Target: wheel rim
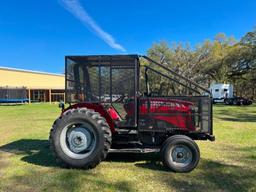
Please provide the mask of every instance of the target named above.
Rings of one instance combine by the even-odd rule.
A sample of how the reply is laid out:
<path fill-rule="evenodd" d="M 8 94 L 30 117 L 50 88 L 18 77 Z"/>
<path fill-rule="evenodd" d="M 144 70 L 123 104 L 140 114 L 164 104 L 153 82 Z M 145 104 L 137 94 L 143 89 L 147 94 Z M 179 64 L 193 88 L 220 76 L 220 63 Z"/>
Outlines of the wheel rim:
<path fill-rule="evenodd" d="M 60 142 L 61 148 L 64 153 L 71 158 L 76 159 L 82 159 L 87 157 L 93 152 L 95 148 L 96 140 L 95 133 L 93 128 L 90 124 L 86 123 L 73 123 L 64 127 L 61 133 L 60 138 Z"/>
<path fill-rule="evenodd" d="M 193 157 L 192 152 L 190 148 L 184 145 L 176 145 L 178 146 L 174 146 L 171 150 L 170 157 L 172 163 L 179 167 L 185 167 L 189 165 L 192 161 Z"/>

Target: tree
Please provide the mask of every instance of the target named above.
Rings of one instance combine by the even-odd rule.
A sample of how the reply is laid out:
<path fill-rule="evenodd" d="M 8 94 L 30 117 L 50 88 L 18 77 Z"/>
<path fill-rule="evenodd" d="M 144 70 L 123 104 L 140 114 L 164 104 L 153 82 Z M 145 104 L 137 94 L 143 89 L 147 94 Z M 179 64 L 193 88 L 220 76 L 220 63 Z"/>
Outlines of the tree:
<path fill-rule="evenodd" d="M 206 40 L 202 43 L 199 43 L 194 49 L 188 44 L 174 43 L 170 46 L 167 42 L 162 41 L 153 45 L 148 51 L 148 56 L 157 61 L 161 62 L 169 68 L 170 68 L 179 74 L 184 76 L 206 87 L 209 87 L 211 83 L 215 82 L 224 83 L 233 83 L 238 93 L 242 95 L 251 96 L 255 95 L 256 75 L 256 30 L 247 33 L 239 42 L 232 37 L 228 37 L 222 33 L 217 34 L 213 40 Z M 187 93 L 183 87 L 172 82 L 172 83 L 165 78 L 152 74 L 150 82 L 158 82 L 156 83 L 152 84 L 152 88 L 162 92 L 167 89 L 170 92 L 167 94 L 181 94 Z M 164 72 L 161 68 L 156 68 L 160 72 Z M 151 66 L 149 65 L 151 64 L 145 63 L 143 64 Z M 163 57 L 165 58 L 165 62 L 163 62 Z"/>
<path fill-rule="evenodd" d="M 241 94 L 252 97 L 255 96 L 255 92 L 256 88 L 255 86 L 256 82 L 256 30 L 249 32 L 241 39 L 241 41 L 234 45 L 232 50 L 226 59 L 226 61 L 229 65 L 231 69 L 228 74 L 228 77 L 235 83 L 235 87 L 237 91 Z"/>

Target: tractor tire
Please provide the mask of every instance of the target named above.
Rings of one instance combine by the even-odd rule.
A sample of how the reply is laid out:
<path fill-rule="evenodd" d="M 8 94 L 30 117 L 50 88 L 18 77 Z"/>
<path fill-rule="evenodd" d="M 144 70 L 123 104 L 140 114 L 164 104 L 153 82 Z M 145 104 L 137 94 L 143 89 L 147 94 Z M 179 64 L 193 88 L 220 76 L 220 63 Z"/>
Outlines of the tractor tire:
<path fill-rule="evenodd" d="M 63 113 L 54 123 L 50 132 L 49 140 L 51 149 L 55 156 L 57 161 L 61 165 L 65 167 L 76 168 L 82 168 L 87 169 L 96 167 L 101 161 L 105 159 L 110 148 L 112 139 L 111 136 L 111 131 L 108 124 L 105 119 L 98 113 L 91 109 L 83 108 L 76 109 L 71 109 Z"/>
<path fill-rule="evenodd" d="M 182 173 L 189 172 L 193 170 L 197 165 L 200 159 L 200 151 L 198 145 L 190 138 L 186 136 L 182 135 L 174 135 L 167 139 L 164 143 L 160 152 L 160 155 L 163 163 L 166 167 L 172 171 Z"/>

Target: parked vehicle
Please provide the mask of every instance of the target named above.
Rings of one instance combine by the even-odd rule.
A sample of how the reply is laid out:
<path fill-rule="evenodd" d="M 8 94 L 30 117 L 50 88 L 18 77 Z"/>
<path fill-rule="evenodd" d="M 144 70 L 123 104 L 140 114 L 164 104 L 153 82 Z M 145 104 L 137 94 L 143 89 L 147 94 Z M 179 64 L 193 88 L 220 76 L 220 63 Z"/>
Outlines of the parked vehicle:
<path fill-rule="evenodd" d="M 234 96 L 234 89 L 232 84 L 212 84 L 209 89 L 212 95 L 212 100 L 214 104 L 217 103 L 223 103 L 227 105 L 248 105 L 252 104 L 252 100 L 242 97 L 240 97 Z"/>
<path fill-rule="evenodd" d="M 212 95 L 213 103 L 224 103 L 225 98 L 226 99 L 229 99 L 234 97 L 234 93 L 233 86 L 232 84 L 212 84 L 209 89 Z"/>
<path fill-rule="evenodd" d="M 66 102 L 71 104 L 69 107 L 63 110 L 60 116 L 53 124 L 50 134 L 50 146 L 59 162 L 67 166 L 77 168 L 93 168 L 106 158 L 108 153 L 146 153 L 159 152 L 163 163 L 168 168 L 176 172 L 188 172 L 193 170 L 198 164 L 200 157 L 199 147 L 194 140 L 207 140 L 214 141 L 212 122 L 212 104 L 210 96 L 203 96 L 201 92 L 210 92 L 206 89 L 173 71 L 165 66 L 145 56 L 131 55 L 101 55 L 97 56 L 66 56 Z M 168 94 L 162 95 L 163 89 L 156 86 L 159 82 L 156 78 L 166 79 L 169 84 L 175 83 L 189 90 L 188 94 L 180 95 L 172 95 Z M 140 66 L 140 59 L 146 60 L 150 65 Z M 117 99 L 113 99 L 113 95 L 121 96 Z M 142 84 L 143 80 L 145 89 L 144 90 Z M 109 99 L 104 99 L 109 94 Z M 159 88 L 158 92 L 155 88 Z"/>

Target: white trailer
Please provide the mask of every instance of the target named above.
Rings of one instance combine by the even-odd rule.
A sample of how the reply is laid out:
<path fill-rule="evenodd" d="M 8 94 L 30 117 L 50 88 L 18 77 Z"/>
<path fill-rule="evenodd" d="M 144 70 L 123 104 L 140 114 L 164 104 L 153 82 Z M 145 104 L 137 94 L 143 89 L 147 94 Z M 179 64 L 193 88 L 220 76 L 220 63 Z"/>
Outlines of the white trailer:
<path fill-rule="evenodd" d="M 252 104 L 252 100 L 241 97 L 234 96 L 234 89 L 232 84 L 212 84 L 209 89 L 212 95 L 212 96 L 213 103 L 224 103 L 227 105 L 250 105 Z"/>
<path fill-rule="evenodd" d="M 234 98 L 234 92 L 233 85 L 231 84 L 212 84 L 209 89 L 212 95 L 213 101 L 215 103 L 223 103 L 225 98 L 226 99 Z"/>

